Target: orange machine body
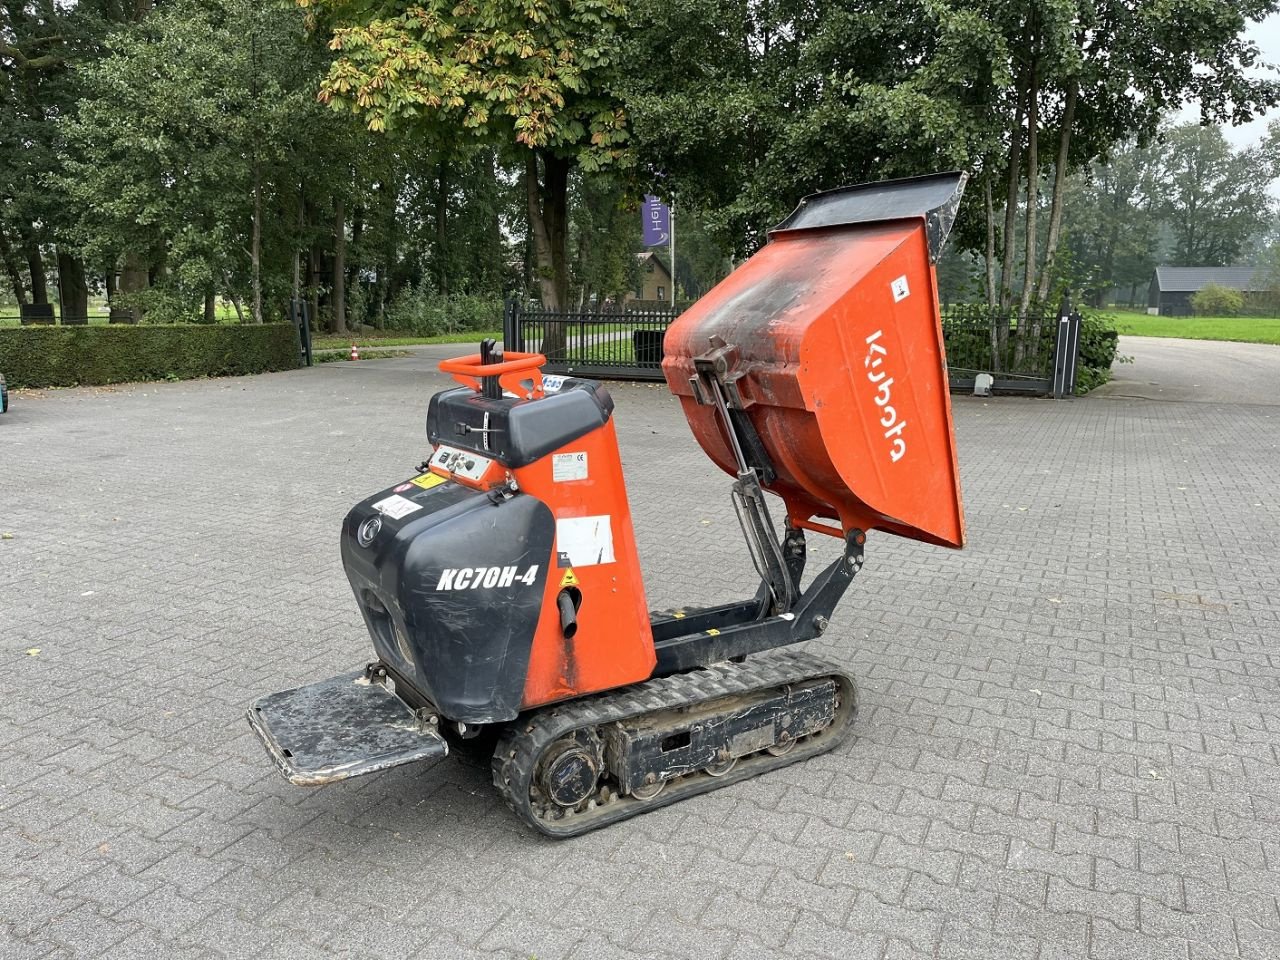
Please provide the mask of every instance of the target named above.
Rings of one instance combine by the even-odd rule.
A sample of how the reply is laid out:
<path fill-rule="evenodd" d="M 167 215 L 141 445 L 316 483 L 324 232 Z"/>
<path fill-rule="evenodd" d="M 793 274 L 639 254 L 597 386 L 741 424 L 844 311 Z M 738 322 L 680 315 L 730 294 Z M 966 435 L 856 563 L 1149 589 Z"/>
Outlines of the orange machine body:
<path fill-rule="evenodd" d="M 906 537 L 953 547 L 963 546 L 965 533 L 935 277 L 923 217 L 776 232 L 767 245 L 675 321 L 665 337 L 663 370 L 702 448 L 725 471 L 736 472 L 734 455 L 717 408 L 700 402 L 693 386 L 695 358 L 707 351 L 713 336 L 736 349 L 733 378 L 744 411 L 770 455 L 777 479 L 767 487 L 784 499 L 792 524 L 838 535 L 852 529 L 882 529 Z"/>
<path fill-rule="evenodd" d="M 513 481 L 521 493 L 540 500 L 550 511 L 556 525 L 543 588 L 541 612 L 532 641 L 521 707 L 527 709 L 644 680 L 652 675 L 656 655 L 613 417 L 609 415 L 602 424 L 527 464 L 510 469 L 495 458 L 476 477 L 454 471 L 433 456 L 431 472 L 480 491 L 501 488 Z M 544 359 L 537 355 L 509 354 L 505 363 L 481 366 L 478 356 L 443 362 L 440 368 L 476 391 L 479 403 L 480 372 L 496 375 L 506 370 L 504 386 L 515 391 L 515 403 L 542 403 L 545 384 L 557 392 L 566 378 L 543 378 L 536 365 Z M 558 596 L 568 590 L 577 602 L 575 631 L 567 637 L 560 620 Z"/>
<path fill-rule="evenodd" d="M 556 520 L 556 538 L 545 588 L 543 611 L 535 633 L 525 686 L 523 707 L 527 708 L 648 679 L 656 662 L 647 604 L 614 424 L 611 417 L 603 426 L 549 456 L 513 472 L 521 489 L 548 504 Z M 557 609 L 557 597 L 562 589 L 576 589 L 583 600 L 577 611 L 577 631 L 571 639 L 563 635 Z M 556 479 L 556 456 L 574 459 L 558 461 L 586 464 L 586 474 L 579 479 Z"/>

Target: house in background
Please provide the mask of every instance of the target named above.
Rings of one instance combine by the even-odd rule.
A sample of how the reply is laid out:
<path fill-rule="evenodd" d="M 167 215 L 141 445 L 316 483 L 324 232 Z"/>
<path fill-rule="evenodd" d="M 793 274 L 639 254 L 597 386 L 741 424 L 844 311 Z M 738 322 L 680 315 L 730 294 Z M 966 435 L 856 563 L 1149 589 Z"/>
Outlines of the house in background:
<path fill-rule="evenodd" d="M 1192 316 L 1191 296 L 1210 284 L 1239 291 L 1245 295 L 1265 293 L 1270 286 L 1258 268 L 1244 266 L 1222 267 L 1181 267 L 1159 266 L 1150 283 L 1147 314 L 1169 316 Z"/>
<path fill-rule="evenodd" d="M 666 306 L 670 304 L 672 296 L 672 277 L 666 265 L 652 250 L 636 254 L 639 267 L 639 280 L 636 288 L 627 292 L 624 303 L 630 304 L 641 303 Z"/>

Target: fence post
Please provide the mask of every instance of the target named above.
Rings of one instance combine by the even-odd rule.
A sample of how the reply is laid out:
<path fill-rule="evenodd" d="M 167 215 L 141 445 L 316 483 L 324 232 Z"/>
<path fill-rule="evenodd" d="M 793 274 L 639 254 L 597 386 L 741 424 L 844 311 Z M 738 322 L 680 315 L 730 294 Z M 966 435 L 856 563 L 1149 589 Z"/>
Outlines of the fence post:
<path fill-rule="evenodd" d="M 1075 392 L 1079 358 L 1081 332 L 1083 319 L 1078 310 L 1073 308 L 1069 319 L 1070 333 L 1070 339 L 1069 348 L 1071 359 L 1068 370 L 1068 394 L 1074 396 Z"/>
<path fill-rule="evenodd" d="M 504 353 L 508 351 L 518 351 L 518 335 L 515 322 L 515 297 L 508 297 L 504 302 L 502 325 L 503 343 Z"/>
<path fill-rule="evenodd" d="M 1058 315 L 1053 361 L 1052 397 L 1057 400 L 1074 395 L 1081 320 L 1080 314 L 1072 309 L 1069 298 L 1064 296 Z"/>
<path fill-rule="evenodd" d="M 294 325 L 299 338 L 300 357 L 306 367 L 310 368 L 313 364 L 309 309 L 309 304 L 306 300 L 301 301 L 290 299 L 289 304 L 289 316 Z"/>

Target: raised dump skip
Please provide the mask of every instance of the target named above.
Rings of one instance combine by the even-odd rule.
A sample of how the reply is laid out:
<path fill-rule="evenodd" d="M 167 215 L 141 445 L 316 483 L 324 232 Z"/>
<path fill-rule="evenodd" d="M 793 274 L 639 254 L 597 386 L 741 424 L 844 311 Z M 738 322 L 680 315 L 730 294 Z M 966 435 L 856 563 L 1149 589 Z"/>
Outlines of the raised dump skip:
<path fill-rule="evenodd" d="M 966 175 L 951 173 L 846 188 L 809 197 L 772 233 L 770 242 L 678 319 L 666 333 L 663 371 L 704 451 L 727 472 L 738 473 L 737 460 L 720 413 L 697 386 L 699 358 L 704 373 L 716 364 L 730 400 L 728 414 L 759 437 L 759 448 L 746 444 L 746 459 L 761 472 L 764 486 L 784 498 L 792 523 L 838 535 L 852 529 L 883 529 L 906 537 L 953 547 L 964 545 L 964 526 L 934 265 L 952 225 Z"/>

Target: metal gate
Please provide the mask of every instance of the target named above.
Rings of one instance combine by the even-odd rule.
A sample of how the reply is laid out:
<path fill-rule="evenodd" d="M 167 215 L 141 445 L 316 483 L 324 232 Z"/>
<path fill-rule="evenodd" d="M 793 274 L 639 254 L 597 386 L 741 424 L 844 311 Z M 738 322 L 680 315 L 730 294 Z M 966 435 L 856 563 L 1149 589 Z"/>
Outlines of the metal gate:
<path fill-rule="evenodd" d="M 949 305 L 943 309 L 942 323 L 951 389 L 957 392 L 972 392 L 977 375 L 986 373 L 993 378 L 992 391 L 998 393 L 1062 397 L 1074 394 L 1082 317 L 1065 299 L 1059 310 L 1017 315 L 992 310 L 984 305 Z"/>
<path fill-rule="evenodd" d="M 1015 316 L 994 312 L 984 306 L 954 305 L 943 308 L 942 324 L 952 391 L 972 391 L 977 374 L 991 374 L 995 393 L 1063 397 L 1074 393 L 1081 324 L 1081 315 L 1065 301 L 1059 311 Z M 525 306 L 513 298 L 505 304 L 503 327 L 504 349 L 545 354 L 547 372 L 594 378 L 662 381 L 663 336 L 680 310 L 635 310 L 618 312 L 550 311 Z"/>
<path fill-rule="evenodd" d="M 551 311 L 527 307 L 514 299 L 505 304 L 503 327 L 504 349 L 526 352 L 532 351 L 544 354 L 548 360 L 543 369 L 550 373 L 609 379 L 633 379 L 661 381 L 662 342 L 667 328 L 679 314 L 680 310 L 626 310 L 619 312 Z"/>

